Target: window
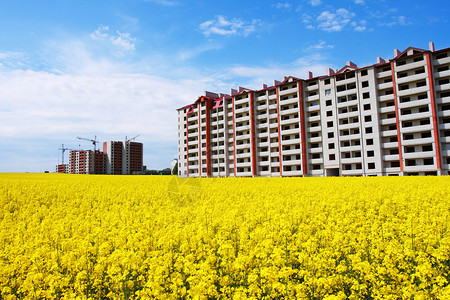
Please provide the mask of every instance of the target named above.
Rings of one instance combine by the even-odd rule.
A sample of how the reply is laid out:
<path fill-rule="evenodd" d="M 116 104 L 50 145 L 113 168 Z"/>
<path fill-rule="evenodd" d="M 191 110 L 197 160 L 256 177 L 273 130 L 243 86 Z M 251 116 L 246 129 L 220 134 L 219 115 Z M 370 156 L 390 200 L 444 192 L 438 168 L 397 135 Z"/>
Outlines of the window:
<path fill-rule="evenodd" d="M 328 121 L 327 123 L 327 127 L 333 127 L 333 121 Z"/>
<path fill-rule="evenodd" d="M 419 109 L 419 113 L 426 112 L 430 111 L 429 110 L 428 105 L 427 106 L 421 107 Z"/>
<path fill-rule="evenodd" d="M 409 109 L 402 109 L 401 112 L 402 115 L 407 115 L 411 114 L 411 110 Z"/>
<path fill-rule="evenodd" d="M 368 151 L 367 152 L 367 157 L 374 157 L 374 151 L 372 150 Z"/>
<path fill-rule="evenodd" d="M 413 123 L 409 121 L 403 121 L 402 123 L 402 127 L 404 128 L 408 127 L 412 127 L 413 125 Z"/>
<path fill-rule="evenodd" d="M 411 147 L 405 147 L 405 153 L 414 153 L 415 151 L 415 147 L 413 146 L 409 146 Z"/>
<path fill-rule="evenodd" d="M 332 101 L 330 100 L 326 100 L 326 106 L 331 106 L 332 105 Z"/>
<path fill-rule="evenodd" d="M 422 151 L 425 152 L 429 151 L 433 151 L 433 149 L 432 145 L 426 145 L 422 146 Z"/>
<path fill-rule="evenodd" d="M 421 87 L 426 86 L 426 81 L 419 81 L 421 82 L 417 82 L 416 87 Z"/>
<path fill-rule="evenodd" d="M 326 91 L 325 89 L 325 95 L 331 95 L 331 89 L 327 89 Z"/>
<path fill-rule="evenodd" d="M 370 110 L 371 109 L 371 105 L 369 104 L 364 104 L 364 110 Z"/>
<path fill-rule="evenodd" d="M 329 143 L 328 145 L 328 149 L 335 149 L 335 144 L 333 143 Z"/>
<path fill-rule="evenodd" d="M 429 131 L 427 132 L 422 132 L 421 134 L 421 138 L 430 138 L 431 136 L 431 132 Z"/>
<path fill-rule="evenodd" d="M 366 128 L 365 129 L 365 133 L 368 134 L 373 133 L 373 128 L 372 127 L 368 127 Z"/>
<path fill-rule="evenodd" d="M 334 132 L 328 132 L 328 138 L 334 138 Z"/>
<path fill-rule="evenodd" d="M 416 166 L 416 160 L 412 159 L 408 159 L 405 161 L 406 165 L 407 166 Z"/>
<path fill-rule="evenodd" d="M 366 141 L 366 145 L 373 145 L 373 139 L 367 139 Z"/>
<path fill-rule="evenodd" d="M 368 70 L 366 69 L 367 70 L 362 70 L 360 74 L 362 75 L 360 76 L 367 76 L 368 74 Z"/>
<path fill-rule="evenodd" d="M 432 158 L 427 158 L 423 160 L 425 166 L 426 165 L 433 165 L 434 163 L 434 159 Z"/>
<path fill-rule="evenodd" d="M 369 86 L 369 82 L 367 81 L 363 81 L 362 84 L 362 88 L 368 87 Z"/>
<path fill-rule="evenodd" d="M 368 169 L 375 169 L 375 163 L 371 162 L 372 163 L 368 163 Z"/>
<path fill-rule="evenodd" d="M 329 160 L 332 161 L 336 160 L 335 159 L 335 154 L 330 154 L 329 156 Z"/>
<path fill-rule="evenodd" d="M 399 161 L 392 161 L 391 163 L 391 167 L 394 167 L 392 168 L 396 167 L 400 167 L 400 165 Z"/>
<path fill-rule="evenodd" d="M 326 114 L 328 117 L 333 115 L 332 111 L 327 111 Z"/>
<path fill-rule="evenodd" d="M 330 79 L 325 79 L 324 82 L 325 86 L 326 85 L 330 84 Z"/>
<path fill-rule="evenodd" d="M 370 93 L 369 92 L 365 92 L 364 94 L 363 92 L 363 99 L 367 99 L 370 98 Z"/>
<path fill-rule="evenodd" d="M 403 137 L 404 140 L 410 140 L 414 139 L 414 135 L 412 134 L 404 134 Z"/>
<path fill-rule="evenodd" d="M 409 85 L 408 84 L 404 84 L 404 85 L 399 86 L 399 89 L 400 91 L 409 89 Z"/>
<path fill-rule="evenodd" d="M 423 119 L 425 120 L 420 120 L 420 125 L 426 125 L 430 124 L 430 119 Z"/>
<path fill-rule="evenodd" d="M 371 122 L 372 120 L 371 116 L 369 115 L 368 115 L 364 117 L 365 122 Z"/>

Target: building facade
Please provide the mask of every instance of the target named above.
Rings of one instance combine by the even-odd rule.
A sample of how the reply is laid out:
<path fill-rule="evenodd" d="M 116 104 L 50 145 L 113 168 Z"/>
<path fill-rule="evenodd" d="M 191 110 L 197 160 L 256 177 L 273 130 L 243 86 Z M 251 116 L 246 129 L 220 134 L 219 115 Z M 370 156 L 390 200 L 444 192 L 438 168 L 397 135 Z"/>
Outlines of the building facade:
<path fill-rule="evenodd" d="M 105 174 L 105 157 L 104 153 L 98 150 L 93 151 L 91 150 L 71 150 L 69 157 L 69 164 L 68 168 L 65 168 L 65 172 L 75 174 Z"/>
<path fill-rule="evenodd" d="M 141 143 L 129 141 L 122 142 L 120 141 L 109 141 L 103 143 L 103 151 L 106 155 L 106 174 L 113 174 L 117 175 L 121 174 L 125 175 L 142 174 L 143 170 L 143 144 Z"/>
<path fill-rule="evenodd" d="M 445 175 L 449 173 L 450 157 L 450 48 L 435 51 L 433 42 L 427 50 L 410 47 L 402 52 L 394 49 L 395 57 L 389 60 L 378 58 L 376 64 L 359 68 L 350 61 L 340 70 L 328 69 L 325 76 L 315 77 L 309 72 L 306 80 L 287 76 L 282 82 L 274 81 L 273 87 L 264 85 L 259 91 L 239 87 L 228 94 L 219 94 L 207 92 L 192 104 L 178 109 L 178 173 L 179 177 L 220 176 L 339 176 L 422 175 Z"/>

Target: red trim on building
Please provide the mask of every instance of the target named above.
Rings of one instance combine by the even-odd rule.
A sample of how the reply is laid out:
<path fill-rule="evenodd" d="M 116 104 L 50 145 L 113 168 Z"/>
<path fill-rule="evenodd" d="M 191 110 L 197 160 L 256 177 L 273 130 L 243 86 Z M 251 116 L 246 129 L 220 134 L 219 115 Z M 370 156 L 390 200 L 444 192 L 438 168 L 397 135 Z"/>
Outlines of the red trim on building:
<path fill-rule="evenodd" d="M 201 104 L 199 103 L 197 104 L 198 112 L 198 154 L 199 168 L 198 173 L 200 178 L 202 174 L 202 160 L 201 156 L 202 152 L 201 147 Z"/>
<path fill-rule="evenodd" d="M 208 100 L 207 102 L 206 100 L 206 159 L 207 175 L 209 178 L 212 174 L 211 173 L 211 142 L 210 123 L 210 113 L 212 101 Z"/>
<path fill-rule="evenodd" d="M 298 92 L 299 109 L 300 119 L 301 141 L 302 153 L 302 169 L 303 175 L 307 175 L 307 163 L 306 142 L 306 132 L 305 127 L 306 129 L 305 114 L 304 108 L 303 93 L 303 80 L 299 80 L 298 82 L 297 80 Z"/>
<path fill-rule="evenodd" d="M 233 170 L 234 168 L 234 175 L 236 178 L 236 145 L 235 136 L 236 138 L 235 129 L 235 116 L 234 101 L 235 97 L 232 97 L 232 109 L 233 127 L 233 161 L 234 165 Z"/>
<path fill-rule="evenodd" d="M 281 131 L 280 118 L 279 109 L 280 111 L 279 96 L 279 91 L 277 87 L 276 89 L 277 108 L 277 114 L 278 130 L 278 134 L 279 152 L 279 166 L 280 176 L 282 176 L 282 162 L 281 145 Z M 270 125 L 269 123 L 269 127 L 270 129 Z"/>
<path fill-rule="evenodd" d="M 249 94 L 250 114 L 250 120 L 251 132 L 250 130 L 251 137 L 251 141 L 252 161 L 252 175 L 256 176 L 257 174 L 256 153 L 256 141 L 255 134 L 256 134 L 255 130 L 256 130 L 255 126 L 255 122 L 254 101 L 254 92 L 250 92 Z"/>
<path fill-rule="evenodd" d="M 187 171 L 187 176 L 185 177 L 189 177 L 189 138 L 188 127 L 189 119 L 188 121 L 188 116 L 186 113 L 186 153 Z"/>
<path fill-rule="evenodd" d="M 430 91 L 430 96 L 432 112 L 433 125 L 435 142 L 436 158 L 436 163 L 437 169 L 441 170 L 440 148 L 439 135 L 437 118 L 436 111 L 435 96 L 432 66 L 431 61 L 430 52 L 426 52 L 426 59 L 428 75 L 428 79 Z"/>
<path fill-rule="evenodd" d="M 398 104 L 396 84 L 394 66 L 394 61 L 391 61 L 391 69 L 393 86 L 393 90 L 395 107 L 396 124 L 397 128 L 397 132 L 398 146 L 399 154 L 400 170 L 403 171 L 402 147 L 401 142 L 400 127 L 398 111 Z"/>

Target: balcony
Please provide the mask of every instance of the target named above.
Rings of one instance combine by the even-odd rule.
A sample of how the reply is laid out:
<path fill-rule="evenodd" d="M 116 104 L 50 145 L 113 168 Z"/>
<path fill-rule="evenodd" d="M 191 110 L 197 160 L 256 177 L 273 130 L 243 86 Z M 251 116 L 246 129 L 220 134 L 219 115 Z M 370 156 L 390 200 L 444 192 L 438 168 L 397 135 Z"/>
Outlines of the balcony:
<path fill-rule="evenodd" d="M 301 160 L 283 160 L 283 161 L 282 165 L 284 166 L 288 166 L 301 165 Z"/>
<path fill-rule="evenodd" d="M 297 107 L 298 108 L 293 108 L 284 110 L 280 110 L 280 116 L 288 115 L 290 114 L 299 113 L 299 108 Z"/>
<path fill-rule="evenodd" d="M 429 86 L 427 84 L 426 86 L 409 88 L 409 89 L 399 91 L 401 90 L 399 90 L 397 91 L 397 95 L 400 97 L 407 95 L 419 94 L 420 93 L 425 93 L 429 90 Z"/>
<path fill-rule="evenodd" d="M 450 83 L 446 84 L 440 85 L 435 85 L 435 90 L 437 91 L 441 91 L 450 90 Z"/>
<path fill-rule="evenodd" d="M 355 157 L 351 158 L 341 158 L 341 164 L 347 164 L 362 163 L 362 157 Z"/>
<path fill-rule="evenodd" d="M 298 117 L 296 118 L 292 118 L 285 120 L 280 120 L 280 124 L 282 125 L 291 124 L 299 123 L 299 121 L 300 121 Z"/>
<path fill-rule="evenodd" d="M 310 86 L 306 86 L 304 90 L 308 92 L 316 90 L 319 88 L 318 84 L 317 84 Z"/>
<path fill-rule="evenodd" d="M 319 94 L 317 94 L 313 96 L 307 96 L 305 97 L 306 101 L 310 101 L 319 100 Z"/>
<path fill-rule="evenodd" d="M 381 119 L 380 121 L 380 125 L 389 125 L 396 124 L 396 118 L 388 118 L 386 119 Z"/>
<path fill-rule="evenodd" d="M 379 112 L 380 114 L 383 113 L 395 112 L 395 106 L 385 106 L 387 107 L 383 107 L 379 108 Z"/>
<path fill-rule="evenodd" d="M 289 150 L 282 150 L 282 155 L 297 155 L 301 153 L 301 149 L 293 149 Z"/>
<path fill-rule="evenodd" d="M 346 170 L 342 169 L 341 171 L 343 176 L 362 176 L 363 174 L 363 169 L 353 170 Z"/>
<path fill-rule="evenodd" d="M 308 138 L 307 139 L 308 143 L 315 143 L 323 141 L 321 140 L 323 139 L 319 136 L 320 137 Z"/>
<path fill-rule="evenodd" d="M 237 100 L 234 101 L 236 107 L 237 104 L 238 105 L 246 103 L 250 100 L 249 99 L 248 97 L 244 97 L 243 99 Z"/>
<path fill-rule="evenodd" d="M 310 159 L 310 163 L 313 164 L 322 164 L 323 162 L 323 158 L 318 158 L 316 159 Z"/>
<path fill-rule="evenodd" d="M 426 131 L 432 131 L 433 129 L 433 125 L 431 124 L 427 124 L 429 125 L 418 125 L 409 127 L 405 127 L 401 128 L 401 133 L 410 133 Z"/>
<path fill-rule="evenodd" d="M 397 135 L 397 131 L 396 129 L 394 130 L 389 130 L 381 131 L 380 135 L 382 136 L 380 137 L 390 137 L 395 136 Z"/>
<path fill-rule="evenodd" d="M 432 115 L 431 111 L 427 111 L 429 112 L 415 113 L 404 115 L 400 115 L 399 118 L 400 121 L 404 121 L 421 119 L 428 118 L 432 116 Z"/>
<path fill-rule="evenodd" d="M 390 70 L 386 71 L 383 71 L 379 72 L 376 74 L 376 78 L 379 78 L 392 77 L 392 71 Z"/>
<path fill-rule="evenodd" d="M 424 152 L 421 152 L 403 153 L 403 159 L 418 159 L 429 158 L 433 156 L 434 156 L 435 152 L 433 151 L 428 151 Z"/>
<path fill-rule="evenodd" d="M 434 66 L 446 64 L 450 63 L 450 56 L 443 58 L 434 60 L 433 63 Z"/>
<path fill-rule="evenodd" d="M 425 66 L 425 60 L 421 60 L 423 61 L 414 62 L 405 64 L 406 65 L 399 66 L 395 66 L 395 70 L 397 73 L 400 72 L 409 70 L 418 68 L 424 66 Z"/>
<path fill-rule="evenodd" d="M 237 144 L 237 141 L 242 140 L 248 140 L 252 137 L 251 136 L 250 134 L 246 134 L 242 135 L 236 135 L 235 139 L 236 141 Z"/>
<path fill-rule="evenodd" d="M 449 77 L 450 75 L 450 70 L 445 70 L 447 71 L 436 72 L 434 73 L 434 77 L 436 78 L 440 78 Z"/>
<path fill-rule="evenodd" d="M 389 94 L 387 95 L 380 95 L 378 98 L 380 102 L 388 101 L 393 100 L 394 100 L 394 96 L 393 94 Z"/>
<path fill-rule="evenodd" d="M 377 88 L 378 90 L 382 90 L 386 89 L 393 88 L 393 82 L 387 82 L 385 83 L 381 83 L 377 84 Z M 389 73 L 391 73 L 390 70 Z"/>
<path fill-rule="evenodd" d="M 410 75 L 405 77 L 399 78 L 396 79 L 396 83 L 399 85 L 405 83 L 412 82 L 424 79 L 428 78 L 427 77 L 427 73 L 422 73 L 420 74 Z"/>
<path fill-rule="evenodd" d="M 399 160 L 399 156 L 398 154 L 395 154 L 391 155 L 383 155 L 382 157 L 384 161 L 397 161 Z"/>
<path fill-rule="evenodd" d="M 444 98 L 437 97 L 436 99 L 436 103 L 439 104 L 449 104 L 450 102 L 450 96 L 448 97 L 442 97 Z"/>

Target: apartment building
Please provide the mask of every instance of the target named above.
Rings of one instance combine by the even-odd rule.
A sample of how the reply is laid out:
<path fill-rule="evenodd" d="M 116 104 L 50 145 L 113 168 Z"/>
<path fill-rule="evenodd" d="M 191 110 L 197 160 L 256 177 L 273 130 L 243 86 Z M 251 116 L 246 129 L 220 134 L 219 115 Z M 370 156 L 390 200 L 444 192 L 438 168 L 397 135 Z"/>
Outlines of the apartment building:
<path fill-rule="evenodd" d="M 104 153 L 98 150 L 93 151 L 91 150 L 71 150 L 69 157 L 69 166 L 64 171 L 69 173 L 78 174 L 105 174 L 105 157 Z"/>
<path fill-rule="evenodd" d="M 394 175 L 445 175 L 449 173 L 450 155 L 450 48 L 436 50 L 431 42 L 428 50 L 410 47 L 403 51 L 394 50 L 395 58 L 389 59 L 377 58 L 376 64 L 359 68 L 350 61 L 340 70 L 327 69 L 327 75 L 316 77 L 309 71 L 306 79 L 286 77 L 281 81 L 274 81 L 272 86 L 263 85 L 260 90 L 252 90 L 240 87 L 225 94 L 206 92 L 193 103 L 178 109 L 178 172 L 179 177 L 242 176 L 371 176 Z"/>
<path fill-rule="evenodd" d="M 122 142 L 120 141 L 108 141 L 103 143 L 103 151 L 106 155 L 106 174 L 113 174 L 117 175 L 121 174 L 126 175 L 138 174 L 142 173 L 143 169 L 143 144 L 141 143 L 129 141 Z"/>

